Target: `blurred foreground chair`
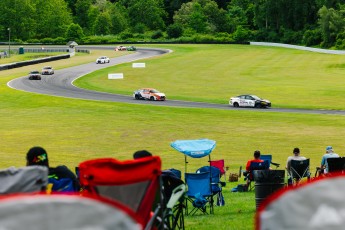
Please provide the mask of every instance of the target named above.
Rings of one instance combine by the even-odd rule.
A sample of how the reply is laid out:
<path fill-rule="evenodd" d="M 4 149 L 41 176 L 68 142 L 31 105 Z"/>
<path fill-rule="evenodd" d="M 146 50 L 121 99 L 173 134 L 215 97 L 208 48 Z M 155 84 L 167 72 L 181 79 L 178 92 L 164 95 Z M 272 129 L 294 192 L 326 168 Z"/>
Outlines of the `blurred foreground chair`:
<path fill-rule="evenodd" d="M 0 171 L 0 194 L 28 193 L 37 193 L 45 191 L 48 183 L 48 168 L 43 166 L 28 166 L 19 168 L 11 167 Z"/>
<path fill-rule="evenodd" d="M 136 213 L 136 217 L 145 228 L 150 230 L 157 219 L 163 220 L 161 215 L 163 212 L 162 208 L 161 185 L 160 181 L 161 171 L 161 159 L 157 156 L 153 156 L 132 160 L 121 161 L 110 158 L 103 158 L 86 161 L 79 164 L 79 175 L 82 188 L 82 195 L 100 197 L 104 198 L 111 201 L 116 201 L 128 207 Z"/>
<path fill-rule="evenodd" d="M 47 195 L 45 194 L 17 194 L 17 195 L 0 196 L 0 223 L 1 229 L 22 230 L 20 229 L 31 230 L 70 230 L 74 229 L 83 230 L 99 229 L 106 230 L 139 230 L 143 228 L 138 222 L 133 212 L 124 206 L 115 202 L 107 203 L 97 199 L 89 197 L 83 197 L 78 194 L 74 195 L 58 194 Z"/>

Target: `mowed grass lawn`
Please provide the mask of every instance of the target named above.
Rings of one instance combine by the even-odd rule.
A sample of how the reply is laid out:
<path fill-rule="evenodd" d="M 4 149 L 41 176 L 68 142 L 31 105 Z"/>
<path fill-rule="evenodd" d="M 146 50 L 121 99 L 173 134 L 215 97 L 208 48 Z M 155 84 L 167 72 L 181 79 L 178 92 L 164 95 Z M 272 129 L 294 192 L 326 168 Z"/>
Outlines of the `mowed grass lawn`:
<path fill-rule="evenodd" d="M 20 167 L 25 165 L 25 154 L 30 147 L 40 145 L 48 151 L 51 165 L 65 164 L 72 169 L 82 161 L 102 157 L 112 157 L 120 159 L 130 159 L 135 150 L 146 149 L 162 158 L 163 168 L 175 168 L 185 172 L 184 156 L 169 146 L 172 141 L 180 139 L 210 138 L 217 141 L 217 146 L 211 155 L 214 160 L 224 158 L 230 172 L 238 173 L 239 167 L 243 166 L 256 149 L 272 154 L 275 162 L 281 163 L 280 169 L 284 169 L 285 162 L 294 147 L 300 147 L 303 155 L 311 159 L 311 169 L 314 174 L 327 145 L 332 145 L 337 153 L 343 156 L 345 151 L 343 138 L 345 133 L 345 117 L 337 115 L 319 115 L 250 111 L 245 109 L 237 110 L 225 110 L 174 108 L 93 101 L 56 97 L 18 91 L 8 87 L 7 82 L 17 77 L 24 76 L 32 69 L 40 69 L 43 65 L 37 65 L 12 70 L 0 71 L 0 165 L 3 169 L 12 166 Z M 280 48 L 228 45 L 181 45 L 171 46 L 160 46 L 174 51 L 164 56 L 138 61 L 146 63 L 146 69 L 133 69 L 130 64 L 124 64 L 95 72 L 80 79 L 76 84 L 85 87 L 98 90 L 131 95 L 134 90 L 141 87 L 154 87 L 166 93 L 168 98 L 219 103 L 227 103 L 230 96 L 249 92 L 270 99 L 275 107 L 290 107 L 336 109 L 344 109 L 344 56 L 321 54 Z M 255 210 L 255 196 L 254 192 L 244 193 L 231 193 L 230 191 L 237 183 L 228 183 L 224 190 L 226 206 L 215 208 L 215 215 L 186 217 L 186 229 L 253 229 Z M 118 55 L 112 51 L 95 51 L 88 55 L 78 55 L 70 59 L 53 62 L 49 64 L 57 69 L 92 61 L 101 55 L 113 56 Z M 189 160 L 187 171 L 191 172 L 207 163 L 207 159 Z M 124 73 L 124 80 L 107 80 L 107 73 Z M 244 183 L 242 177 L 238 183 Z"/>

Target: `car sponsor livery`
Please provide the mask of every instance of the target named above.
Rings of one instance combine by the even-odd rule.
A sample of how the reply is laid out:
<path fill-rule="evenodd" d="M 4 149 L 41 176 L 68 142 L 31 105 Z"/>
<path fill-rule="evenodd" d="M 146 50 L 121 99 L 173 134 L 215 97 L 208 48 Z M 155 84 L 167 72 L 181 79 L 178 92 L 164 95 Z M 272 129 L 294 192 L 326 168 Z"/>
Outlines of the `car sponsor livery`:
<path fill-rule="evenodd" d="M 151 88 L 141 88 L 143 89 L 139 89 L 135 91 L 134 91 L 133 95 L 134 99 L 140 100 L 144 100 L 161 101 L 165 101 L 166 99 L 166 97 L 164 93 L 162 93 L 155 89 Z"/>
<path fill-rule="evenodd" d="M 249 107 L 262 108 L 266 108 L 271 107 L 271 103 L 269 100 L 263 99 L 255 95 L 251 95 L 245 94 L 247 95 L 240 95 L 235 97 L 231 97 L 228 104 L 234 107 Z"/>

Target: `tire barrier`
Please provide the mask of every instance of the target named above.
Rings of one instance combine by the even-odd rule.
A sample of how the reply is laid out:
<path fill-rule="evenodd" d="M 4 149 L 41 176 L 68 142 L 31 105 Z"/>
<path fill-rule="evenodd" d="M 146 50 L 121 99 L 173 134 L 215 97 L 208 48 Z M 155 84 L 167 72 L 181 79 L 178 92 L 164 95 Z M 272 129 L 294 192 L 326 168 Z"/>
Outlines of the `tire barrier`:
<path fill-rule="evenodd" d="M 42 63 L 49 62 L 57 60 L 65 59 L 70 58 L 70 54 L 63 54 L 65 55 L 60 55 L 44 58 L 37 59 L 26 61 L 14 63 L 11 63 L 0 65 L 0 71 L 10 69 L 17 68 L 30 65 Z"/>

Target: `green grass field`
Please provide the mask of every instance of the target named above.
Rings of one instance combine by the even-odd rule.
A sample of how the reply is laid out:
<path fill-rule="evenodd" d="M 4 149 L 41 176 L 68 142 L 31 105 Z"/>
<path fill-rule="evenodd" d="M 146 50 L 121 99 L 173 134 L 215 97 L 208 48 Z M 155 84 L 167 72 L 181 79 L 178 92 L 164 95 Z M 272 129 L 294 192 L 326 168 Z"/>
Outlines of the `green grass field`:
<path fill-rule="evenodd" d="M 7 87 L 7 82 L 17 77 L 24 76 L 32 69 L 40 69 L 43 65 L 36 65 L 12 70 L 0 71 L 0 139 L 0 167 L 5 168 L 11 166 L 25 166 L 25 154 L 30 147 L 40 145 L 48 151 L 51 165 L 65 164 L 72 169 L 81 161 L 101 157 L 112 157 L 120 159 L 130 159 L 135 150 L 146 149 L 162 158 L 164 168 L 175 168 L 184 172 L 184 156 L 169 146 L 171 142 L 178 139 L 188 139 L 209 138 L 217 141 L 217 146 L 211 155 L 213 159 L 224 158 L 230 172 L 238 173 L 239 167 L 244 165 L 256 149 L 272 154 L 275 162 L 281 163 L 280 169 L 284 169 L 286 158 L 292 154 L 293 147 L 300 147 L 302 155 L 311 159 L 311 169 L 314 174 L 327 145 L 332 145 L 337 153 L 343 156 L 345 151 L 343 137 L 345 133 L 345 117 L 337 115 L 312 115 L 304 114 L 249 111 L 245 109 L 237 110 L 219 110 L 159 107 L 63 98 L 18 91 Z M 175 52 L 163 56 L 139 61 L 146 63 L 146 69 L 132 69 L 129 63 L 101 70 L 77 80 L 79 86 L 97 90 L 131 95 L 134 90 L 141 87 L 154 87 L 166 93 L 168 98 L 219 103 L 227 103 L 230 96 L 245 93 L 253 93 L 271 100 L 274 107 L 318 108 L 323 109 L 344 109 L 345 73 L 345 57 L 340 55 L 331 55 L 279 48 L 229 45 L 159 45 L 171 49 Z M 238 184 L 229 182 L 224 189 L 226 207 L 216 207 L 214 216 L 195 216 L 186 218 L 186 229 L 254 229 L 255 197 L 254 192 L 244 193 L 231 193 L 230 189 Z M 88 55 L 78 55 L 68 60 L 56 61 L 49 63 L 56 69 L 94 61 L 100 54 L 112 57 L 119 54 L 112 51 L 95 51 Z M 193 171 L 200 166 L 207 164 L 206 159 L 189 160 L 188 171 Z M 106 79 L 107 73 L 124 72 L 124 80 L 115 81 Z M 243 178 L 237 183 L 244 183 Z"/>

